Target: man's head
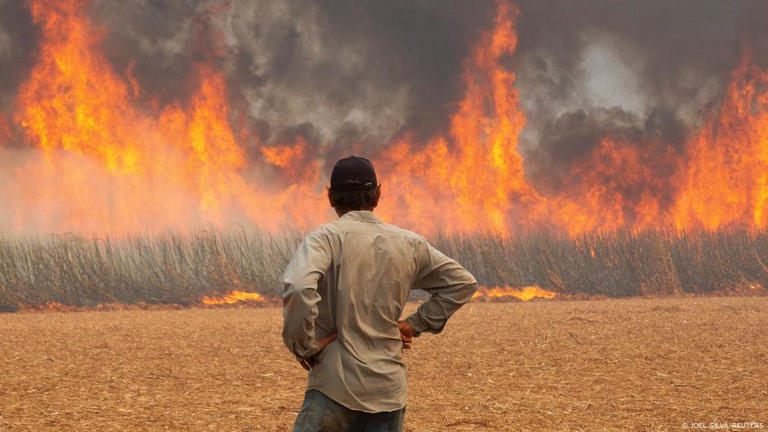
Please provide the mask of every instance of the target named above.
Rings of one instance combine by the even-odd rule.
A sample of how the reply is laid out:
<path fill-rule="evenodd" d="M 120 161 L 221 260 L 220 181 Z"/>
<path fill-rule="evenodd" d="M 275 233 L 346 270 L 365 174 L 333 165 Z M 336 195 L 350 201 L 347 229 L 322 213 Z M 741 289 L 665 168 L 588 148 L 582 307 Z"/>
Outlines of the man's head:
<path fill-rule="evenodd" d="M 377 206 L 380 195 L 380 189 L 374 168 L 369 160 L 361 157 L 351 156 L 340 160 L 335 164 L 331 176 L 330 187 L 328 191 L 328 196 L 331 206 L 335 208 L 337 214 L 341 215 L 349 211 L 360 210 L 372 210 Z"/>

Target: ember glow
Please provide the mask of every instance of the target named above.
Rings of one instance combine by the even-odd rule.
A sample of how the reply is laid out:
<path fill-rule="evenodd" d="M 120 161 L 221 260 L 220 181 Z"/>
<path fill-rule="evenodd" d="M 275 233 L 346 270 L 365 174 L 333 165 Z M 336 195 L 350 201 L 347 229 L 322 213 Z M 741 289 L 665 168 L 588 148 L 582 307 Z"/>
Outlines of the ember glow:
<path fill-rule="evenodd" d="M 473 299 L 494 299 L 515 298 L 524 301 L 528 301 L 534 298 L 552 299 L 556 297 L 557 293 L 543 289 L 537 286 L 527 286 L 519 289 L 506 286 L 497 286 L 492 288 L 480 287 L 473 296 Z"/>
<path fill-rule="evenodd" d="M 262 146 L 256 133 L 232 121 L 239 115 L 229 106 L 227 83 L 213 53 L 197 63 L 188 100 L 165 105 L 141 103 L 142 90 L 129 71 L 116 71 L 109 65 L 100 43 L 107 31 L 90 21 L 86 13 L 88 2 L 77 0 L 30 0 L 29 7 L 42 36 L 33 68 L 17 93 L 14 113 L 0 116 L 0 154 L 5 164 L 0 170 L 0 230 L 16 233 L 73 232 L 88 235 L 122 234 L 247 225 L 275 232 L 285 228 L 306 229 L 332 219 L 325 197 L 327 165 L 302 137 L 279 145 Z M 628 143 L 625 138 L 609 136 L 570 167 L 569 183 L 557 191 L 538 190 L 526 177 L 525 160 L 517 144 L 527 121 L 520 107 L 515 74 L 503 61 L 514 56 L 518 42 L 514 22 L 525 19 L 511 2 L 499 1 L 492 28 L 479 34 L 463 64 L 464 95 L 453 111 L 448 129 L 424 141 L 406 132 L 370 156 L 379 170 L 384 196 L 379 211 L 384 219 L 424 233 L 457 234 L 483 232 L 511 235 L 517 230 L 556 229 L 572 234 L 596 231 L 663 229 L 712 230 L 738 226 L 763 230 L 768 222 L 768 91 L 768 74 L 753 65 L 748 48 L 733 72 L 725 98 L 679 149 L 662 142 Z M 257 148 L 257 158 L 247 156 L 246 147 Z"/>
<path fill-rule="evenodd" d="M 258 293 L 250 292 L 245 292 L 237 290 L 234 290 L 222 297 L 212 297 L 204 296 L 201 300 L 204 305 L 219 305 L 243 303 L 263 303 L 266 299 Z"/>

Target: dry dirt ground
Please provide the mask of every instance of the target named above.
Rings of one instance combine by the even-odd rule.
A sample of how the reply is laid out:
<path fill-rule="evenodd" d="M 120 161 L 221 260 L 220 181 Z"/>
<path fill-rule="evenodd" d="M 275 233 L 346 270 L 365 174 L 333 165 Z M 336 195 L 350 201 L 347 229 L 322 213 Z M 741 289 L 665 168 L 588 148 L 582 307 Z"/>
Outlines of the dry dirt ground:
<path fill-rule="evenodd" d="M 459 312 L 441 335 L 424 335 L 407 354 L 410 387 L 406 425 L 407 431 L 512 430 L 683 430 L 684 421 L 708 428 L 738 422 L 758 422 L 768 431 L 768 298 L 679 298 L 486 304 L 470 304 Z M 285 431 L 291 427 L 303 395 L 306 374 L 281 345 L 279 308 L 0 314 L 0 431 L 76 430 L 81 431 L 144 430 Z"/>

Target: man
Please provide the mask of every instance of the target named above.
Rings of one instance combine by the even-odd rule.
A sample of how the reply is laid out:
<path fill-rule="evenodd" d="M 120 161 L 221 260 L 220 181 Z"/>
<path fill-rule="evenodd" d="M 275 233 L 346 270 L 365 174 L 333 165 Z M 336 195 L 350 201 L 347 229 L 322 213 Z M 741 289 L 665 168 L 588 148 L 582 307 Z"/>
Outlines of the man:
<path fill-rule="evenodd" d="M 401 431 L 405 415 L 406 393 L 406 366 L 402 359 L 402 348 L 410 348 L 413 338 L 423 332 L 440 333 L 450 316 L 472 297 L 477 288 L 475 278 L 455 261 L 436 250 L 418 235 L 383 222 L 371 212 L 377 206 L 381 190 L 373 167 L 368 159 L 352 156 L 338 161 L 332 172 L 328 196 L 340 219 L 317 228 L 304 238 L 284 273 L 283 311 L 284 323 L 283 338 L 286 345 L 309 372 L 308 389 L 294 426 L 294 432 L 322 431 Z M 411 289 L 424 289 L 432 296 L 405 320 L 398 322 Z"/>

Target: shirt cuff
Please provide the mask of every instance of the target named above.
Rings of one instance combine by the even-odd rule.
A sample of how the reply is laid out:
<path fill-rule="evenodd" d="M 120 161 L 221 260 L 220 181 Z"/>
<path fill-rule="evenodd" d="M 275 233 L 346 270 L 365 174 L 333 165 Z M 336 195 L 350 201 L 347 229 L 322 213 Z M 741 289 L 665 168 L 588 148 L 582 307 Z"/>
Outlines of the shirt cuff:
<path fill-rule="evenodd" d="M 290 349 L 298 360 L 305 359 L 305 360 L 310 358 L 319 352 L 316 340 L 312 340 L 309 344 L 308 348 L 303 349 L 299 349 L 297 345 L 295 345 Z"/>
<path fill-rule="evenodd" d="M 417 314 L 419 313 L 415 313 L 406 318 L 406 321 L 416 330 L 416 334 L 414 336 L 418 337 L 421 333 L 430 329 L 429 325 Z"/>

